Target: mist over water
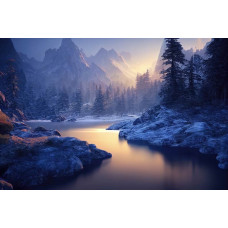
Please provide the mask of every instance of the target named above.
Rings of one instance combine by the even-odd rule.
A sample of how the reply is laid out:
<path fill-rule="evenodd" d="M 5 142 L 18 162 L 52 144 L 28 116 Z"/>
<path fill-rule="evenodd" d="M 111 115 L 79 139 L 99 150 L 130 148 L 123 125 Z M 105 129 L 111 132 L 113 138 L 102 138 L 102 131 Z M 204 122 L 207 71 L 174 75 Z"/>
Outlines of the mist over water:
<path fill-rule="evenodd" d="M 217 167 L 217 163 L 213 155 L 202 155 L 197 151 L 182 149 L 158 148 L 153 148 L 146 145 L 135 144 L 131 144 L 124 140 L 118 138 L 118 131 L 110 131 L 104 130 L 113 122 L 89 122 L 79 122 L 71 123 L 67 122 L 57 123 L 48 122 L 46 123 L 29 123 L 30 126 L 35 127 L 41 125 L 50 129 L 58 129 L 64 137 L 66 136 L 75 137 L 81 140 L 84 140 L 91 144 L 96 144 L 97 147 L 112 153 L 112 158 L 105 160 L 99 165 L 82 173 L 76 177 L 58 180 L 47 184 L 38 188 L 41 189 L 129 189 L 179 189 L 228 189 L 228 171 L 221 170 Z"/>

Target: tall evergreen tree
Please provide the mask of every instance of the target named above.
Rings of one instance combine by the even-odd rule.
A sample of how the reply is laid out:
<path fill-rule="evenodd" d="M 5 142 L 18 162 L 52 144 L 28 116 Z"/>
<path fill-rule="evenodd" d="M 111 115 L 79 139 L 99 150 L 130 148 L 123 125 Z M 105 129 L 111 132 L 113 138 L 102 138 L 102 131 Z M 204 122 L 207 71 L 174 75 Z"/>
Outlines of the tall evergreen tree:
<path fill-rule="evenodd" d="M 200 56 L 196 55 L 193 55 L 189 61 L 188 61 L 184 70 L 184 73 L 187 81 L 186 96 L 187 101 L 191 103 L 191 104 L 196 103 L 196 96 L 198 92 L 199 87 L 198 85 L 201 80 L 200 72 L 200 68 L 199 64 Z"/>
<path fill-rule="evenodd" d="M 164 81 L 162 86 L 160 95 L 162 98 L 163 103 L 168 104 L 174 104 L 179 102 L 180 101 L 183 94 L 184 88 L 184 80 L 182 70 L 185 61 L 183 52 L 182 51 L 183 49 L 177 38 L 166 38 L 166 49 L 162 56 L 163 61 L 163 65 L 165 65 L 166 69 L 161 72 Z"/>
<path fill-rule="evenodd" d="M 117 98 L 116 111 L 118 115 L 122 115 L 126 112 L 125 99 L 123 92 L 122 95 Z"/>
<path fill-rule="evenodd" d="M 102 91 L 101 86 L 100 86 L 97 92 L 97 93 L 93 107 L 93 114 L 99 116 L 103 115 L 105 110 L 104 107 L 104 96 Z"/>
<path fill-rule="evenodd" d="M 41 95 L 36 101 L 35 105 L 36 109 L 34 113 L 34 117 L 36 118 L 40 118 L 42 119 L 47 117 L 47 116 L 51 115 L 50 110 L 50 109 L 45 98 L 45 96 Z"/>
<path fill-rule="evenodd" d="M 207 52 L 208 58 L 205 62 L 206 70 L 206 76 L 205 87 L 204 91 L 208 91 L 207 96 L 209 101 L 221 101 L 227 104 L 228 100 L 228 39 L 226 38 L 216 38 L 211 41 L 207 48 Z"/>
<path fill-rule="evenodd" d="M 75 94 L 73 98 L 73 111 L 76 112 L 77 115 L 80 115 L 83 103 L 82 97 L 82 93 L 81 90 L 78 90 Z"/>
<path fill-rule="evenodd" d="M 69 108 L 69 97 L 67 92 L 65 88 L 63 88 L 60 92 L 58 97 L 57 104 L 57 108 L 59 112 L 63 111 L 67 111 Z"/>
<path fill-rule="evenodd" d="M 111 92 L 112 88 L 110 85 L 106 90 L 104 96 L 104 102 L 105 110 L 106 114 L 113 114 L 112 103 L 112 97 Z"/>
<path fill-rule="evenodd" d="M 36 100 L 34 92 L 32 85 L 30 85 L 26 87 L 24 94 L 25 94 L 24 99 L 24 112 L 29 119 L 31 119 L 35 118 L 36 112 L 36 108 L 35 103 L 36 105 Z"/>

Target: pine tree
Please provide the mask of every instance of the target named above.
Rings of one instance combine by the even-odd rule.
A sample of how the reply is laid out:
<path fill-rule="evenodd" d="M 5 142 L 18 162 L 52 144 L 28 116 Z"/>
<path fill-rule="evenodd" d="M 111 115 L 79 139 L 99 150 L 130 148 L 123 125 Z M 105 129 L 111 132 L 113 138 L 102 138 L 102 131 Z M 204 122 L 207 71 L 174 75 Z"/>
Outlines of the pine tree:
<path fill-rule="evenodd" d="M 30 85 L 26 87 L 25 91 L 24 95 L 25 93 L 24 100 L 24 105 L 25 115 L 30 119 L 31 119 L 35 118 L 36 112 L 35 102 L 36 102 L 33 86 L 32 88 L 32 85 Z"/>
<path fill-rule="evenodd" d="M 35 115 L 34 113 L 35 118 L 41 118 L 43 119 L 48 117 L 46 116 L 50 116 L 51 112 L 50 114 L 50 109 L 45 98 L 45 96 L 41 95 L 36 101 L 35 108 L 36 106 Z"/>
<path fill-rule="evenodd" d="M 190 60 L 191 61 L 188 61 L 184 70 L 185 77 L 187 81 L 186 96 L 187 101 L 192 104 L 196 103 L 197 101 L 196 96 L 198 92 L 198 85 L 201 80 L 200 71 L 200 66 L 199 64 L 201 57 L 197 55 L 193 55 Z"/>
<path fill-rule="evenodd" d="M 110 85 L 106 90 L 104 95 L 104 99 L 105 113 L 107 114 L 111 114 L 113 113 L 112 106 L 112 98 L 111 91 L 112 89 Z"/>
<path fill-rule="evenodd" d="M 103 115 L 105 110 L 104 109 L 104 96 L 102 92 L 101 86 L 100 86 L 97 92 L 97 94 L 94 102 L 93 109 L 93 114 L 99 116 Z"/>
<path fill-rule="evenodd" d="M 57 108 L 58 112 L 67 111 L 69 108 L 69 97 L 67 92 L 65 88 L 63 88 L 60 92 L 58 97 L 57 104 Z"/>
<path fill-rule="evenodd" d="M 184 80 L 182 70 L 182 65 L 183 67 L 185 61 L 184 56 L 182 52 L 183 49 L 177 38 L 166 38 L 166 49 L 162 56 L 163 61 L 163 65 L 167 66 L 167 69 L 163 70 L 161 73 L 164 80 L 163 83 L 161 90 L 160 95 L 162 98 L 162 102 L 165 104 L 174 104 L 179 103 L 184 92 Z"/>
<path fill-rule="evenodd" d="M 78 90 L 73 97 L 73 111 L 76 112 L 77 115 L 80 115 L 83 103 L 82 97 L 82 93 L 81 90 Z"/>
<path fill-rule="evenodd" d="M 117 108 L 117 114 L 122 115 L 126 112 L 125 101 L 125 97 L 123 92 L 119 98 L 118 97 Z"/>
<path fill-rule="evenodd" d="M 223 103 L 227 103 L 228 101 L 228 39 L 224 38 L 216 38 L 211 41 L 211 42 L 207 47 L 207 52 L 208 58 L 205 62 L 206 71 L 206 79 L 205 84 L 204 91 L 207 91 L 207 97 L 210 102 L 217 102 L 222 101 Z"/>

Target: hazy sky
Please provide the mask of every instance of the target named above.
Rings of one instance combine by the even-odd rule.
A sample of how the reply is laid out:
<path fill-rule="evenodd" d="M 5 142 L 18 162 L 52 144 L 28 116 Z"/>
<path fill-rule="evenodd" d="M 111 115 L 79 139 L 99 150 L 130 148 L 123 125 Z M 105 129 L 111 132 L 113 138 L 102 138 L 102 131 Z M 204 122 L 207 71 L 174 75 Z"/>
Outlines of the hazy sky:
<path fill-rule="evenodd" d="M 163 39 L 161 38 L 118 38 L 120 39 L 112 38 L 74 38 L 73 40 L 76 45 L 84 51 L 87 56 L 94 55 L 102 47 L 109 49 L 114 49 L 119 53 L 123 51 L 131 53 L 132 58 L 132 62 L 135 66 L 135 67 L 139 72 L 144 71 L 148 68 L 153 67 L 157 59 Z M 43 59 L 45 51 L 50 48 L 58 48 L 61 43 L 61 38 L 49 38 L 51 39 L 43 38 L 45 39 L 28 38 L 24 39 L 22 38 L 20 39 L 12 39 L 14 44 L 17 51 L 24 53 L 30 57 L 34 57 L 39 60 Z M 192 48 L 196 49 L 202 48 L 210 39 L 185 38 L 180 40 L 184 48 L 187 49 Z"/>

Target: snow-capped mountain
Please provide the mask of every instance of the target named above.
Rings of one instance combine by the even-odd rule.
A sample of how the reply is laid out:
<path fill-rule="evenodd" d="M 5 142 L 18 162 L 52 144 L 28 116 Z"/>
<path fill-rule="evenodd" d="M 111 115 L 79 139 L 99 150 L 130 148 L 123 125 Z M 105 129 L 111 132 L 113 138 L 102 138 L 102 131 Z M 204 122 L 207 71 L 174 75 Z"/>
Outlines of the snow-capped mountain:
<path fill-rule="evenodd" d="M 131 53 L 125 51 L 121 51 L 123 52 L 120 52 L 120 55 L 129 63 L 132 59 Z"/>
<path fill-rule="evenodd" d="M 86 60 L 83 53 L 81 51 L 74 43 L 72 40 L 67 38 L 62 40 L 61 46 L 57 49 L 49 49 L 45 52 L 45 56 L 43 61 L 40 67 L 35 71 L 33 77 L 30 73 L 28 76 L 29 80 L 33 85 L 33 86 L 41 89 L 45 89 L 49 87 L 54 85 L 57 89 L 66 88 L 68 92 L 74 91 L 82 85 L 88 85 L 94 83 L 98 85 L 110 85 L 110 80 L 106 76 L 104 71 L 94 64 L 89 64 Z M 28 70 L 25 71 L 29 74 Z"/>
<path fill-rule="evenodd" d="M 97 53 L 95 56 L 90 56 L 92 57 L 87 58 L 89 63 L 94 63 L 100 67 L 106 74 L 112 83 L 120 84 L 128 86 L 133 85 L 134 81 L 135 74 L 133 73 L 123 57 L 117 53 L 114 49 L 108 50 L 101 48 Z"/>

